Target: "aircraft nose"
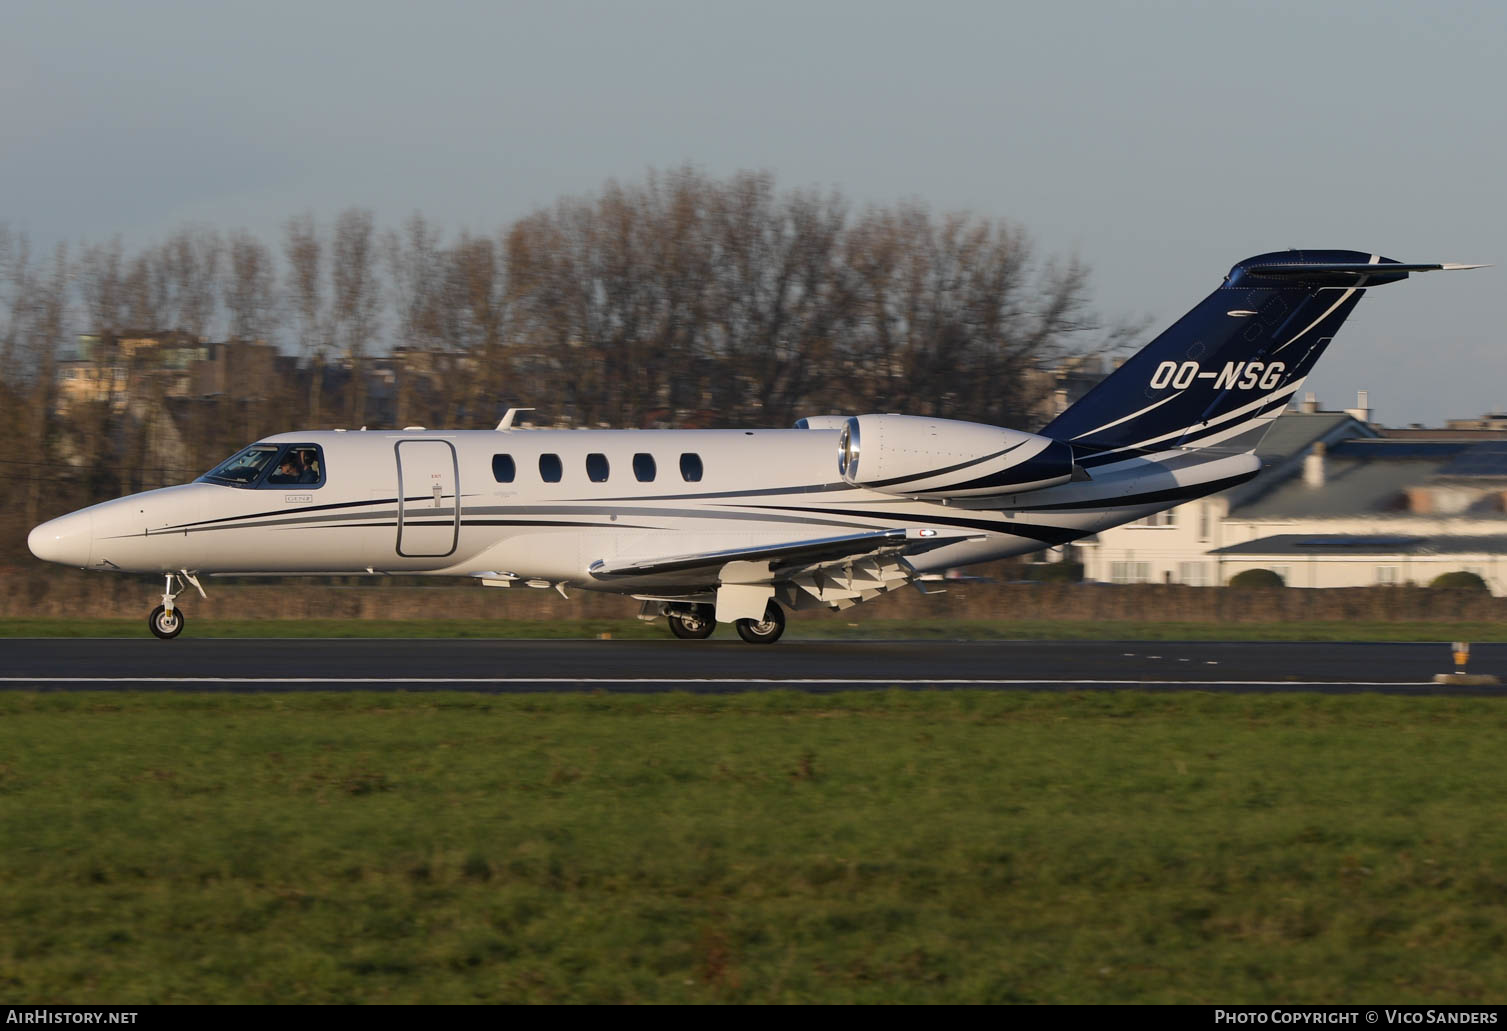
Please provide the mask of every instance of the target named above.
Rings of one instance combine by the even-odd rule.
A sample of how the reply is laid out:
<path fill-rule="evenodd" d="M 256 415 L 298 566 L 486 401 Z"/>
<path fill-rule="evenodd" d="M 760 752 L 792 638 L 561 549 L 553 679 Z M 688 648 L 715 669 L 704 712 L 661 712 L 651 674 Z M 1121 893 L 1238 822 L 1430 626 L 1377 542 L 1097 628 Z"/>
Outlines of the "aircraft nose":
<path fill-rule="evenodd" d="M 83 568 L 89 565 L 92 542 L 92 514 L 86 511 L 71 513 L 41 524 L 32 530 L 28 537 L 28 547 L 37 558 L 54 563 Z"/>

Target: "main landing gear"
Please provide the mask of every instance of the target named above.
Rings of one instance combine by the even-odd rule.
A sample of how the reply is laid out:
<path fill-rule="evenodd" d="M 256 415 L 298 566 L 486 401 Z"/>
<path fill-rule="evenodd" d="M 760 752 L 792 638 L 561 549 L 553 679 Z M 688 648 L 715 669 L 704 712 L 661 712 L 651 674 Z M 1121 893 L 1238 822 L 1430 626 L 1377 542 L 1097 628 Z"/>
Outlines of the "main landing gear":
<path fill-rule="evenodd" d="M 713 606 L 706 604 L 695 604 L 684 608 L 668 611 L 667 617 L 671 633 L 679 639 L 704 639 L 710 637 L 716 628 Z M 747 619 L 736 620 L 734 625 L 740 637 L 747 642 L 764 644 L 776 642 L 785 631 L 786 620 L 782 608 L 772 600 L 767 605 L 764 616 L 761 620 Z"/>
<path fill-rule="evenodd" d="M 772 643 L 778 640 L 784 632 L 786 621 L 783 611 L 777 603 L 771 600 L 767 606 L 762 620 L 742 619 L 735 621 L 736 630 L 743 640 L 750 643 Z"/>
<path fill-rule="evenodd" d="M 148 622 L 151 632 L 160 639 L 173 639 L 181 633 L 186 622 L 182 611 L 175 607 L 175 600 L 190 584 L 197 589 L 202 598 L 206 596 L 196 576 L 184 570 L 176 573 L 167 573 L 165 587 L 161 604 L 152 610 Z"/>
<path fill-rule="evenodd" d="M 716 627 L 713 606 L 704 604 L 692 605 L 688 611 L 670 611 L 667 616 L 670 629 L 673 635 L 681 639 L 704 639 L 712 635 Z"/>

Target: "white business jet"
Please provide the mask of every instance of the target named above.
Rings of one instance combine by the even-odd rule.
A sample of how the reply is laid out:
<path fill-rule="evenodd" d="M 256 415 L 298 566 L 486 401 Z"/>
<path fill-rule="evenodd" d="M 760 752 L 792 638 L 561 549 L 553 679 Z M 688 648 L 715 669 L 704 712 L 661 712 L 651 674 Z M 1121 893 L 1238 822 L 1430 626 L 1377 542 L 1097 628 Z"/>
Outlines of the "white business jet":
<path fill-rule="evenodd" d="M 175 638 L 185 625 L 177 597 L 206 574 L 420 574 L 473 577 L 490 586 L 609 591 L 640 599 L 644 618 L 665 617 L 677 638 L 706 638 L 719 622 L 732 622 L 746 642 L 774 642 L 785 629 L 784 609 L 846 608 L 944 569 L 1018 555 L 1061 544 L 1243 482 L 1258 473 L 1257 445 L 1368 288 L 1402 280 L 1413 272 L 1482 266 L 1411 264 L 1351 251 L 1287 251 L 1256 256 L 1236 264 L 1216 291 L 1060 416 L 1036 433 L 974 423 L 890 414 L 803 418 L 794 429 L 695 431 L 557 431 L 514 428 L 512 411 L 491 431 L 298 431 L 261 439 L 195 481 L 95 505 L 39 525 L 28 544 L 40 559 L 85 569 L 163 575 L 166 587 L 148 625 L 159 638 Z"/>

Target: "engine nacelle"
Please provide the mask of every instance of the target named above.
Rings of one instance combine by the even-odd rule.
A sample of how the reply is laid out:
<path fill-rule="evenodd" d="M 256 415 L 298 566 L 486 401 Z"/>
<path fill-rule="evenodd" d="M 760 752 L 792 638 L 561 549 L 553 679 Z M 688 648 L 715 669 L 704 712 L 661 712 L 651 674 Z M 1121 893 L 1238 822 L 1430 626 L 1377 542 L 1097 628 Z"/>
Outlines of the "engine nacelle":
<path fill-rule="evenodd" d="M 840 415 L 806 416 L 797 420 L 792 428 L 799 429 L 824 430 L 841 430 L 846 423 L 849 417 Z"/>
<path fill-rule="evenodd" d="M 959 421 L 896 415 L 866 415 L 847 419 L 839 438 L 838 471 L 846 483 L 898 495 L 932 498 L 980 497 L 1031 491 L 1062 484 L 1076 478 L 1072 448 L 1068 444 L 1047 437 L 1006 428 Z"/>

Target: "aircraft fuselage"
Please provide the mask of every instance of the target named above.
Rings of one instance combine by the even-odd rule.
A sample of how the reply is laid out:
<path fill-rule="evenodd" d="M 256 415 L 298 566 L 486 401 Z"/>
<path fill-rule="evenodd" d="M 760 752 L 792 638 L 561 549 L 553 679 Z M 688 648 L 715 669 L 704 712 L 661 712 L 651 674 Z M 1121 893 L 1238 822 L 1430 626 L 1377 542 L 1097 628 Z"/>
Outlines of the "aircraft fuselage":
<path fill-rule="evenodd" d="M 1017 555 L 1068 541 L 1163 506 L 1136 504 L 1136 495 L 1180 485 L 1194 497 L 1200 484 L 1255 470 L 1248 460 L 1211 471 L 1206 460 L 1179 478 L 1162 464 L 1132 459 L 1088 482 L 1032 492 L 1017 499 L 1029 512 L 909 499 L 846 484 L 838 475 L 836 430 L 582 431 L 515 429 L 502 431 L 321 431 L 278 434 L 259 443 L 316 447 L 322 457 L 322 482 L 238 486 L 202 480 L 105 502 L 46 523 L 32 532 L 30 543 L 37 556 L 84 568 L 144 573 L 190 570 L 219 574 L 393 573 L 455 575 L 503 572 L 518 578 L 621 593 L 704 584 L 666 574 L 601 580 L 590 572 L 593 563 L 679 553 L 725 551 L 816 535 L 835 536 L 887 528 L 928 528 L 971 537 L 910 558 L 918 573 Z M 1101 507 L 1081 508 L 1092 497 Z"/>

